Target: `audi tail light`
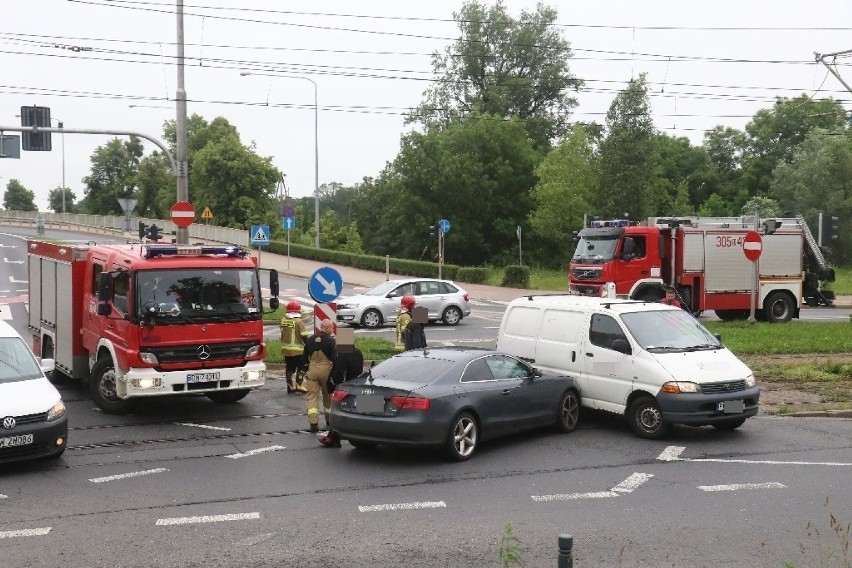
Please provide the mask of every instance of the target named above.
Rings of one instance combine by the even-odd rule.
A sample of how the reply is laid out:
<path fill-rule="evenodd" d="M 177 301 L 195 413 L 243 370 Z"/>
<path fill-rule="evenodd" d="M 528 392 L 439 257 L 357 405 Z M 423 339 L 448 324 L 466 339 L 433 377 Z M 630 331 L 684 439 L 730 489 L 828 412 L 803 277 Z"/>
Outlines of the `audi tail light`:
<path fill-rule="evenodd" d="M 332 401 L 335 403 L 339 403 L 350 394 L 341 387 L 336 387 L 332 394 Z"/>
<path fill-rule="evenodd" d="M 406 409 L 418 411 L 425 411 L 430 409 L 430 399 L 422 397 L 410 396 L 391 396 L 389 402 L 401 410 Z"/>

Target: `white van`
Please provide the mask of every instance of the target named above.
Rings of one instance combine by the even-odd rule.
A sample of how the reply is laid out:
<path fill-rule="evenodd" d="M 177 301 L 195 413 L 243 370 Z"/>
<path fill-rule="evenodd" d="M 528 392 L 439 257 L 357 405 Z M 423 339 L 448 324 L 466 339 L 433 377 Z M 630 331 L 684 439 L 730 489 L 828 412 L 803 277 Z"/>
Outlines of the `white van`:
<path fill-rule="evenodd" d="M 625 414 L 633 431 L 641 437 L 655 439 L 665 436 L 673 424 L 711 425 L 721 430 L 734 430 L 758 412 L 759 393 L 752 371 L 691 315 L 680 308 L 658 303 L 569 295 L 527 296 L 513 300 L 505 312 L 498 336 L 497 349 L 519 357 L 542 369 L 574 377 L 579 387 L 582 406 Z"/>
<path fill-rule="evenodd" d="M 41 457 L 58 457 L 64 452 L 67 442 L 68 425 L 64 404 L 59 393 L 44 374 L 52 372 L 55 364 L 53 359 L 44 359 L 39 363 L 18 333 L 6 321 L 0 321 L 0 464 Z"/>

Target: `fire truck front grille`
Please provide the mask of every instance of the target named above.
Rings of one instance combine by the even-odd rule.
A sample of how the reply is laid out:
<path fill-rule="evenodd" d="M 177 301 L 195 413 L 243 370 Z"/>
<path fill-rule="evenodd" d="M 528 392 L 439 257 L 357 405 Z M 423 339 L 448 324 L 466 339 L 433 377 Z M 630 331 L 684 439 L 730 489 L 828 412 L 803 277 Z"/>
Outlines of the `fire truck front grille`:
<path fill-rule="evenodd" d="M 257 342 L 235 342 L 237 343 L 203 344 L 188 345 L 164 348 L 147 348 L 143 350 L 156 356 L 160 364 L 226 360 L 243 359 L 247 351 L 253 346 L 257 345 Z"/>
<path fill-rule="evenodd" d="M 602 273 L 602 269 L 598 268 L 574 268 L 572 271 L 572 277 L 576 280 L 597 280 L 601 278 Z"/>
<path fill-rule="evenodd" d="M 744 380 L 736 381 L 701 384 L 701 389 L 704 394 L 721 394 L 746 390 L 746 384 Z"/>

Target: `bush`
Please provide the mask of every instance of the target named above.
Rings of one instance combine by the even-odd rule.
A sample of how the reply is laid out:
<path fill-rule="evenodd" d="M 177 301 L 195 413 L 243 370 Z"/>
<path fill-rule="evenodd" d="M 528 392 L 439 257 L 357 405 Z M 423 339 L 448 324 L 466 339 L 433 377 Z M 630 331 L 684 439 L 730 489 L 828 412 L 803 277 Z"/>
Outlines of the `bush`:
<path fill-rule="evenodd" d="M 457 270 L 456 279 L 461 282 L 477 284 L 482 284 L 486 282 L 489 274 L 489 270 L 485 268 L 471 267 L 462 267 Z"/>
<path fill-rule="evenodd" d="M 503 280 L 500 286 L 507 287 L 528 289 L 530 286 L 530 271 L 529 267 L 516 265 L 510 265 L 505 268 Z"/>

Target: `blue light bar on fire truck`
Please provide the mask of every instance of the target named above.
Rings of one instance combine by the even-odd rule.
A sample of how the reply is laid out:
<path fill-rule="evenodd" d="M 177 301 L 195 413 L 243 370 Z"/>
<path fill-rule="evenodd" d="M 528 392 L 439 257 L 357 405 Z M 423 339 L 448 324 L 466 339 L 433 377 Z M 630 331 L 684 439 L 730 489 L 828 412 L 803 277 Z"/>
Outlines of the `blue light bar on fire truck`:
<path fill-rule="evenodd" d="M 629 227 L 629 219 L 617 219 L 615 220 L 591 220 L 591 228 L 618 227 Z"/>
<path fill-rule="evenodd" d="M 247 250 L 237 246 L 192 245 L 145 245 L 144 250 L 143 257 L 147 259 L 149 258 L 171 256 L 196 256 L 203 255 L 237 257 L 244 257 L 249 254 Z"/>

